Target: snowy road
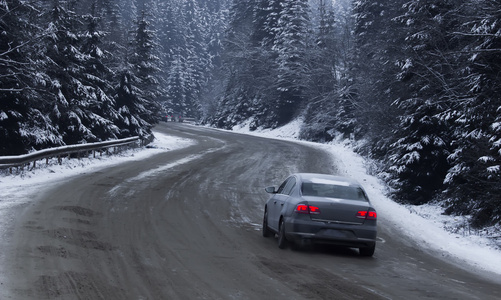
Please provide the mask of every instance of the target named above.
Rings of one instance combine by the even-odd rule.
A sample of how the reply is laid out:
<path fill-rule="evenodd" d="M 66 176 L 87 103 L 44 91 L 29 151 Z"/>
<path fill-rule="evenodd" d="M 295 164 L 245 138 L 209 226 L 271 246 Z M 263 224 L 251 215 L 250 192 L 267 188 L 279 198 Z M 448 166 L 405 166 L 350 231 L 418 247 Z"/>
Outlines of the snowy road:
<path fill-rule="evenodd" d="M 467 271 L 429 250 L 425 250 L 382 217 L 379 221 L 379 241 L 374 258 L 360 258 L 356 250 L 320 248 L 313 251 L 280 250 L 273 239 L 264 239 L 260 232 L 263 204 L 268 196 L 262 188 L 271 184 L 278 184 L 291 172 L 339 172 L 330 155 L 319 149 L 300 144 L 171 123 L 159 125 L 156 130 L 197 141 L 188 147 L 163 153 L 70 178 L 42 193 L 25 205 L 15 206 L 16 214 L 3 238 L 9 241 L 2 244 L 3 275 L 0 279 L 0 299 L 424 299 L 501 299 L 501 279 L 498 275 Z"/>

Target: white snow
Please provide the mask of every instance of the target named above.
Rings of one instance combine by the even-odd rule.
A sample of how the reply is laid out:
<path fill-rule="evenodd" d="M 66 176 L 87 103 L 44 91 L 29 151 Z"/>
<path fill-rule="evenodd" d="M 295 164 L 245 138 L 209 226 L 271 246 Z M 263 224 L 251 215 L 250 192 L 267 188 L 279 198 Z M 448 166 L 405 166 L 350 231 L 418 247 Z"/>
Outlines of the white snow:
<path fill-rule="evenodd" d="M 386 188 L 379 179 L 368 174 L 366 167 L 371 164 L 354 152 L 350 145 L 349 141 L 338 141 L 327 144 L 320 144 L 302 141 L 298 140 L 299 130 L 302 121 L 299 119 L 283 127 L 273 130 L 259 130 L 250 132 L 247 124 L 233 128 L 234 132 L 257 135 L 263 137 L 288 140 L 320 148 L 331 153 L 342 175 L 356 179 L 363 185 L 378 212 L 378 216 L 387 223 L 390 223 L 418 241 L 423 247 L 439 252 L 445 257 L 459 261 L 496 274 L 501 274 L 501 269 L 497 266 L 501 259 L 501 250 L 484 232 L 475 232 L 468 228 L 466 218 L 461 218 L 442 215 L 442 209 L 435 205 L 414 206 L 397 204 L 386 197 L 384 192 Z M 70 160 L 61 166 L 56 164 L 30 171 L 24 171 L 23 175 L 4 175 L 0 177 L 0 261 L 2 257 L 1 250 L 2 244 L 7 243 L 9 238 L 9 233 L 15 218 L 9 211 L 16 206 L 29 204 L 33 195 L 52 185 L 67 180 L 72 176 L 98 170 L 130 160 L 139 160 L 157 153 L 187 147 L 195 141 L 168 136 L 155 132 L 156 139 L 153 144 L 153 148 L 130 151 L 118 156 L 93 159 Z M 139 175 L 145 177 L 154 175 L 156 170 Z M 0 264 L 0 282 L 5 274 Z M 184 160 L 190 160 L 194 157 L 188 157 Z M 171 164 L 178 164 L 183 162 L 179 161 Z"/>
<path fill-rule="evenodd" d="M 306 144 L 323 149 L 331 154 L 342 175 L 355 179 L 362 184 L 378 213 L 378 217 L 386 222 L 391 224 L 415 240 L 425 248 L 439 253 L 444 257 L 462 264 L 466 264 L 501 275 L 501 269 L 498 265 L 501 260 L 501 249 L 490 235 L 489 230 L 496 230 L 498 240 L 501 234 L 500 228 L 487 229 L 481 232 L 473 230 L 467 225 L 467 217 L 456 217 L 443 215 L 443 209 L 438 205 L 431 204 L 418 206 L 398 204 L 387 197 L 385 192 L 388 188 L 376 177 L 368 174 L 371 163 L 354 152 L 350 141 L 339 140 L 326 144 L 298 141 L 299 132 L 302 121 L 300 118 L 276 130 L 257 130 L 250 133 L 248 125 L 250 121 L 243 125 L 234 127 L 232 131 L 271 138 L 278 138 Z"/>

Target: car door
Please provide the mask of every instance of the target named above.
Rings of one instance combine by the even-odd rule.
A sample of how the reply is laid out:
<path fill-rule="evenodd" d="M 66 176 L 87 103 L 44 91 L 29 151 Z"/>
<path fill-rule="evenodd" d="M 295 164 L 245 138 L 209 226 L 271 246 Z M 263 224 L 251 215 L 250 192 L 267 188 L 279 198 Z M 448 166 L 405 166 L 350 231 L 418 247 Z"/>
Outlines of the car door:
<path fill-rule="evenodd" d="M 280 208 L 281 214 L 282 214 L 286 213 L 284 211 L 288 201 L 289 203 L 291 200 L 291 195 L 293 191 L 296 186 L 296 179 L 295 177 L 291 177 L 284 188 L 281 194 L 282 194 L 282 199 L 281 197 L 282 202 L 280 202 L 281 210 Z"/>
<path fill-rule="evenodd" d="M 284 195 L 282 194 L 287 184 L 291 179 L 293 177 L 289 177 L 280 185 L 276 193 L 272 197 L 268 203 L 267 211 L 268 213 L 268 225 L 273 231 L 278 231 L 278 223 L 280 215 L 284 200 L 283 197 Z"/>
<path fill-rule="evenodd" d="M 294 177 L 290 177 L 286 182 L 285 186 L 284 187 L 276 196 L 273 203 L 275 211 L 276 211 L 275 215 L 276 219 L 274 220 L 274 224 L 276 227 L 277 231 L 279 227 L 280 217 L 284 212 L 286 206 L 286 202 L 289 201 L 291 193 L 296 184 L 296 178 Z"/>

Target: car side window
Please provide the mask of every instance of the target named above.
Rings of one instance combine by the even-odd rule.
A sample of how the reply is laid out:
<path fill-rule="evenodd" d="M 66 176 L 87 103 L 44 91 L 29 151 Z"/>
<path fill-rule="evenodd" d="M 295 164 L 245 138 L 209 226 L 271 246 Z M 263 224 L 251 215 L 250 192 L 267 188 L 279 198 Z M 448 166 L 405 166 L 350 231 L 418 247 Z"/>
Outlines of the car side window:
<path fill-rule="evenodd" d="M 289 178 L 285 180 L 280 186 L 277 191 L 278 194 L 281 194 L 285 187 L 288 182 L 291 178 Z"/>
<path fill-rule="evenodd" d="M 296 184 L 296 179 L 293 177 L 291 177 L 288 181 L 286 185 L 283 190 L 282 194 L 289 195 L 290 195 L 293 189 Z"/>

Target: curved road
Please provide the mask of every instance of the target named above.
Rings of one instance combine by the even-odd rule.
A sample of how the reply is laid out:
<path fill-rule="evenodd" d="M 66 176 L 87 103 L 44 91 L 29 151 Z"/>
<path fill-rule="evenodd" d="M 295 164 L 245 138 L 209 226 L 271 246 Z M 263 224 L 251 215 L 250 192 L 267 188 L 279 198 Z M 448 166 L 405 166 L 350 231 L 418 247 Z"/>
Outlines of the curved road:
<path fill-rule="evenodd" d="M 388 226 L 384 219 L 379 220 L 379 241 L 373 258 L 360 258 L 356 250 L 326 247 L 298 250 L 279 250 L 274 238 L 262 238 L 260 230 L 264 203 L 268 196 L 263 190 L 265 186 L 278 184 L 290 173 L 299 171 L 337 173 L 329 154 L 300 144 L 231 133 L 173 123 L 162 123 L 156 129 L 168 134 L 197 140 L 196 144 L 184 149 L 167 152 L 139 161 L 131 161 L 103 170 L 75 177 L 38 196 L 29 205 L 19 208 L 10 242 L 2 257 L 8 280 L 0 286 L 0 298 L 4 299 L 426 299 L 501 299 L 501 278 L 497 275 L 469 271 L 421 249 L 410 239 Z"/>

